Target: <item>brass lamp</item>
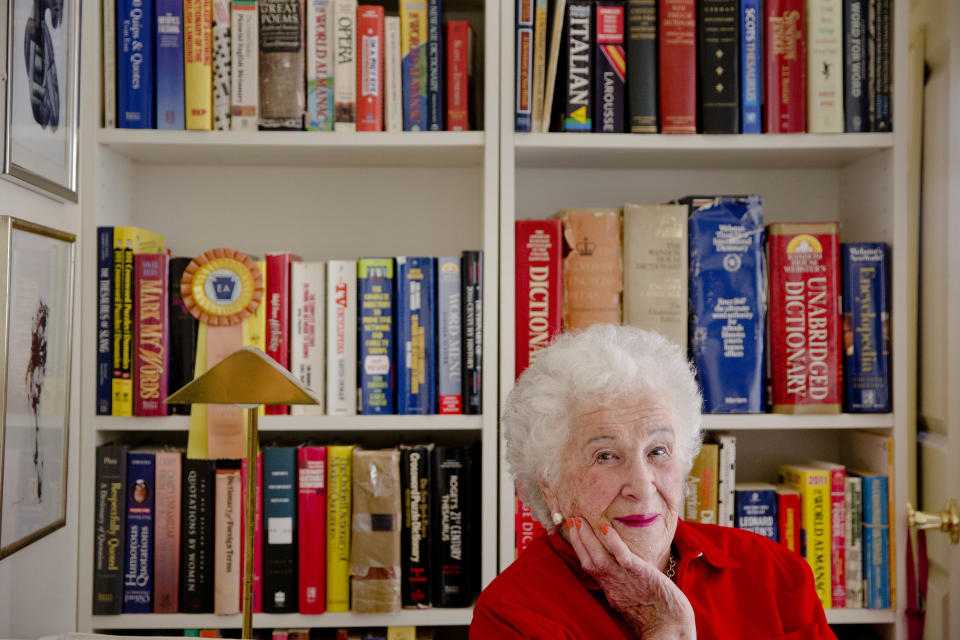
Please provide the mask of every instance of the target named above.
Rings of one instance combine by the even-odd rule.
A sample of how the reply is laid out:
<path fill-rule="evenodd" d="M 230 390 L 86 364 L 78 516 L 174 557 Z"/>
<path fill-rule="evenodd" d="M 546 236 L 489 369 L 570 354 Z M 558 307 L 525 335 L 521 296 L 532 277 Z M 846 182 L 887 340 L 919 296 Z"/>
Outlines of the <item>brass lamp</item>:
<path fill-rule="evenodd" d="M 231 404 L 245 409 L 247 427 L 246 454 L 247 474 L 246 479 L 244 568 L 242 638 L 252 638 L 252 601 L 254 546 L 254 531 L 256 512 L 257 455 L 259 450 L 258 411 L 260 405 L 321 404 L 319 398 L 292 375 L 262 351 L 253 347 L 244 347 L 232 353 L 200 376 L 170 395 L 165 402 L 169 404 Z"/>

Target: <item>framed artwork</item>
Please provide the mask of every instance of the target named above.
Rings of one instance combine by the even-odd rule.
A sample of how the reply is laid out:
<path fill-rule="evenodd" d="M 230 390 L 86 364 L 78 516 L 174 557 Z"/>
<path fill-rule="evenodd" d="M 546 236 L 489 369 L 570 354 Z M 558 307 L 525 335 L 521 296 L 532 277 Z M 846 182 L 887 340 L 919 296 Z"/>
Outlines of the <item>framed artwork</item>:
<path fill-rule="evenodd" d="M 0 101 L 0 175 L 54 198 L 77 202 L 78 121 L 80 0 L 0 0 Z"/>
<path fill-rule="evenodd" d="M 7 216 L 0 216 L 0 559 L 65 525 L 66 516 L 68 436 L 69 430 L 71 349 L 75 247 L 73 235 Z"/>

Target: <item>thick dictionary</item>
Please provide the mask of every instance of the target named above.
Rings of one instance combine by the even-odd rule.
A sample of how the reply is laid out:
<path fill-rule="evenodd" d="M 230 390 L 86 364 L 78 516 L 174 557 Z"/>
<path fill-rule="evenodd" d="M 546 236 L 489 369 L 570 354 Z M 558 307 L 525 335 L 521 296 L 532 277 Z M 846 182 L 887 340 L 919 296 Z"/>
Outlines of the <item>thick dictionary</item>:
<path fill-rule="evenodd" d="M 305 85 L 304 26 L 303 21 L 305 8 L 303 0 L 259 0 L 259 29 L 260 55 L 259 59 L 261 126 L 267 128 L 302 128 L 305 105 Z"/>
<path fill-rule="evenodd" d="M 94 534 L 93 588 L 93 615 L 121 614 L 123 610 L 124 541 L 126 531 L 127 445 L 109 443 L 97 447 Z"/>
<path fill-rule="evenodd" d="M 403 607 L 430 607 L 432 582 L 431 569 L 432 538 L 431 529 L 434 516 L 431 506 L 433 488 L 432 483 L 432 460 L 434 444 L 401 445 L 401 481 L 403 518 L 401 540 L 401 594 Z"/>
<path fill-rule="evenodd" d="M 592 4 L 590 0 L 571 0 L 567 5 L 564 42 L 563 46 L 566 63 L 566 77 L 563 83 L 565 104 L 562 130 L 567 131 L 591 131 L 594 116 L 592 99 L 593 53 L 591 46 L 591 32 Z"/>
<path fill-rule="evenodd" d="M 661 127 L 663 133 L 696 133 L 697 129 L 696 16 L 696 5 L 694 0 L 659 0 L 659 96 Z"/>
<path fill-rule="evenodd" d="M 765 131 L 769 133 L 793 133 L 804 132 L 806 127 L 806 65 L 804 50 L 804 0 L 764 0 L 765 32 L 764 36 L 765 56 L 764 97 Z"/>
<path fill-rule="evenodd" d="M 441 0 L 427 0 L 426 86 L 427 90 L 427 117 L 428 129 L 434 131 L 444 130 L 444 89 L 443 84 L 445 63 L 444 58 L 443 9 Z"/>
<path fill-rule="evenodd" d="M 890 352 L 888 250 L 886 243 L 874 242 L 870 243 L 842 243 L 843 321 L 843 403 L 845 412 L 889 412 L 891 407 L 890 396 Z"/>
<path fill-rule="evenodd" d="M 365 450 L 358 448 L 353 451 L 353 509 L 350 562 L 351 588 L 351 610 L 355 613 L 394 613 L 401 607 L 400 570 L 401 491 L 399 470 L 400 454 L 398 449 L 378 450 Z"/>
<path fill-rule="evenodd" d="M 398 256 L 396 260 L 397 272 L 396 294 L 397 360 L 397 414 L 436 414 L 436 260 L 431 257 L 412 257 Z"/>
<path fill-rule="evenodd" d="M 621 320 L 622 264 L 621 224 L 620 209 L 604 208 L 568 209 L 559 212 L 553 217 L 562 221 L 564 243 L 563 274 L 563 326 L 564 330 L 581 329 L 597 323 L 608 323 L 619 324 Z"/>
<path fill-rule="evenodd" d="M 515 377 L 519 376 L 542 350 L 561 332 L 562 291 L 561 286 L 562 271 L 561 258 L 562 249 L 561 224 L 559 220 L 520 220 L 515 222 L 515 256 L 516 272 L 515 295 Z"/>

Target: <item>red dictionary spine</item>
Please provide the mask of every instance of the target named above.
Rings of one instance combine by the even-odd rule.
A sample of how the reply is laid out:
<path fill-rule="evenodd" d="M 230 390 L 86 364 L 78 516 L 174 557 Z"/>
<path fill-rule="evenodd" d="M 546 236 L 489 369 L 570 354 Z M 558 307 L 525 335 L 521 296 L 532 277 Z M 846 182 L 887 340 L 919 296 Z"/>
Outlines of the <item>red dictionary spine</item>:
<path fill-rule="evenodd" d="M 517 378 L 527 368 L 539 351 L 546 347 L 561 330 L 562 293 L 561 288 L 562 269 L 561 258 L 561 220 L 522 220 L 516 222 L 515 232 L 516 280 L 515 290 L 516 310 L 516 363 L 515 374 Z"/>
<path fill-rule="evenodd" d="M 289 370 L 289 349 L 290 327 L 289 321 L 290 299 L 290 264 L 294 261 L 300 261 L 301 257 L 288 253 L 271 253 L 266 255 L 267 273 L 266 296 L 266 353 L 282 366 Z M 266 415 L 287 415 L 290 407 L 282 405 L 268 405 L 265 409 Z"/>
<path fill-rule="evenodd" d="M 384 11 L 382 6 L 372 5 L 360 5 L 357 11 L 357 120 L 356 127 L 357 131 L 383 131 L 384 41 Z"/>
<path fill-rule="evenodd" d="M 804 0 L 766 0 L 764 4 L 765 18 L 764 40 L 765 44 L 765 125 L 767 133 L 791 133 L 804 132 L 806 127 L 804 24 Z"/>
<path fill-rule="evenodd" d="M 543 526 L 533 517 L 531 509 L 526 505 L 517 496 L 516 500 L 515 523 L 515 540 L 516 554 L 518 555 L 527 548 L 534 539 L 545 533 Z"/>
<path fill-rule="evenodd" d="M 662 133 L 697 133 L 696 5 L 695 0 L 659 0 L 659 72 Z"/>
<path fill-rule="evenodd" d="M 324 614 L 326 601 L 326 493 L 325 482 L 326 448 L 321 446 L 303 446 L 298 449 L 298 498 L 299 590 L 299 614 Z"/>
<path fill-rule="evenodd" d="M 133 415 L 138 416 L 167 416 L 167 407 L 163 402 L 168 394 L 167 384 L 169 367 L 169 297 L 167 282 L 169 257 L 165 254 L 134 254 L 134 339 L 133 354 L 134 358 L 133 387 L 134 392 Z"/>
<path fill-rule="evenodd" d="M 262 454 L 258 454 L 257 461 L 255 524 L 254 531 L 254 554 L 252 608 L 254 613 L 262 613 L 262 557 L 261 553 L 262 545 L 262 511 L 263 507 L 262 500 Z M 247 467 L 245 458 L 241 463 L 241 498 L 245 515 L 246 501 L 246 481 Z M 244 527 L 241 542 L 241 558 L 245 558 L 246 531 Z M 244 584 L 245 559 L 240 571 L 241 579 L 241 584 Z M 243 524 L 247 521 L 244 516 Z"/>
<path fill-rule="evenodd" d="M 845 540 L 846 520 L 846 471 L 844 466 L 838 465 L 830 468 L 831 492 L 831 578 L 832 608 L 846 608 L 846 574 L 845 570 L 846 546 Z"/>
<path fill-rule="evenodd" d="M 469 69 L 472 34 L 470 22 L 458 20 L 449 20 L 447 26 L 447 131 L 466 131 L 470 129 L 469 120 Z"/>
<path fill-rule="evenodd" d="M 798 492 L 778 486 L 777 491 L 777 512 L 779 541 L 792 551 L 801 554 L 800 538 L 801 534 L 800 517 L 800 497 Z"/>
<path fill-rule="evenodd" d="M 181 464 L 181 453 L 177 451 L 158 451 L 155 456 L 155 492 L 154 585 L 154 613 L 178 613 L 179 568 L 180 556 Z"/>

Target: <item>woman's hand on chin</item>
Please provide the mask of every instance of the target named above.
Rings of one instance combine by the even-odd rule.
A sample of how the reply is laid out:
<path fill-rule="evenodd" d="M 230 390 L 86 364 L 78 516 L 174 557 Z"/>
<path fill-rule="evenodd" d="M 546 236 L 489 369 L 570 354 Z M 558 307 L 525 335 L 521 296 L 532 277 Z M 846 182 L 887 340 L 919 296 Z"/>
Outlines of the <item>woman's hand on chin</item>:
<path fill-rule="evenodd" d="M 569 527 L 568 538 L 578 557 L 584 570 L 598 582 L 611 606 L 620 613 L 639 636 L 645 640 L 673 639 L 690 640 L 697 638 L 693 608 L 686 597 L 670 578 L 653 565 L 634 554 L 611 526 L 605 524 L 604 531 L 595 532 L 584 518 L 575 518 L 567 520 L 574 525 Z"/>

